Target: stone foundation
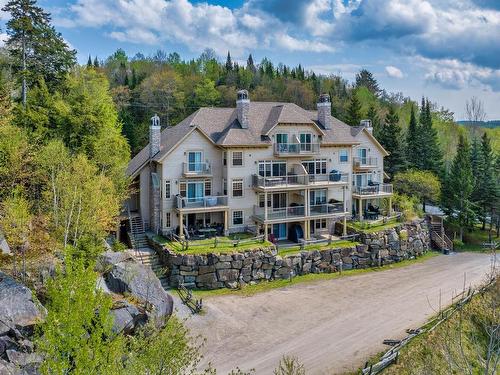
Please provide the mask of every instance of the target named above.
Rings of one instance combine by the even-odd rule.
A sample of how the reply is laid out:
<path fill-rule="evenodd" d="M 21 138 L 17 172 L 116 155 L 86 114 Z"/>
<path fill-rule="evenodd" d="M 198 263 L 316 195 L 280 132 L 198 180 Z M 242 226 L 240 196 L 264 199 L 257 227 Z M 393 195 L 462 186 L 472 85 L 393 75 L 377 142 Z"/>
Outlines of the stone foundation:
<path fill-rule="evenodd" d="M 273 248 L 263 248 L 251 251 L 229 254 L 219 254 L 211 253 L 204 255 L 192 255 L 175 253 L 157 244 L 152 244 L 159 254 L 162 262 L 166 267 L 169 284 L 173 287 L 183 284 L 188 288 L 215 289 L 225 287 L 236 288 L 238 284 L 259 282 L 263 280 L 284 279 L 294 276 L 314 273 L 337 272 L 341 265 L 343 269 L 357 269 L 389 264 L 422 255 L 430 248 L 430 239 L 427 224 L 423 221 L 402 224 L 395 228 L 372 233 L 360 233 L 358 240 L 361 244 L 347 248 L 340 248 L 318 251 L 303 251 L 297 254 L 281 257 Z"/>

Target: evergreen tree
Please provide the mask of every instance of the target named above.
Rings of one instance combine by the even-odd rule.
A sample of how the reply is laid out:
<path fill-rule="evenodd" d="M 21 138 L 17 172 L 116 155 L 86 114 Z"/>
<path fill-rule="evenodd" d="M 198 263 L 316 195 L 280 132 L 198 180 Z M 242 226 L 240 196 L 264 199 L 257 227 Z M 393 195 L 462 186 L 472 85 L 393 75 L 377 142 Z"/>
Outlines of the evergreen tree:
<path fill-rule="evenodd" d="M 256 72 L 256 67 L 255 67 L 253 59 L 252 54 L 250 54 L 247 60 L 247 69 L 249 69 L 254 75 Z"/>
<path fill-rule="evenodd" d="M 460 228 L 459 235 L 461 241 L 463 237 L 463 230 L 471 226 L 475 218 L 472 199 L 473 186 L 473 176 L 470 157 L 470 147 L 463 135 L 460 135 L 456 154 L 451 166 L 450 170 L 447 175 L 442 193 L 442 204 L 444 211 L 452 221 L 456 223 Z"/>
<path fill-rule="evenodd" d="M 94 60 L 93 64 L 94 68 L 98 68 L 100 64 L 99 63 L 97 56 L 94 58 Z"/>
<path fill-rule="evenodd" d="M 6 45 L 13 62 L 13 72 L 21 83 L 22 103 L 26 106 L 27 90 L 28 86 L 34 84 L 42 77 L 49 86 L 59 83 L 63 79 L 65 74 L 75 63 L 75 51 L 70 50 L 60 34 L 50 24 L 50 15 L 37 5 L 36 0 L 9 0 L 2 10 L 9 13 L 11 17 L 7 24 L 7 31 L 8 37 Z"/>
<path fill-rule="evenodd" d="M 92 61 L 90 53 L 88 59 L 87 64 L 87 68 L 91 68 L 93 66 Z"/>
<path fill-rule="evenodd" d="M 233 70 L 233 65 L 232 61 L 229 50 L 227 56 L 225 67 L 228 72 Z"/>
<path fill-rule="evenodd" d="M 346 116 L 345 121 L 346 119 L 346 123 L 352 126 L 357 126 L 359 125 L 362 118 L 361 117 L 361 104 L 356 94 L 356 90 L 353 90 L 347 110 Z"/>
<path fill-rule="evenodd" d="M 406 164 L 401 137 L 401 129 L 399 125 L 399 118 L 393 106 L 391 106 L 385 120 L 385 124 L 382 126 L 379 137 L 379 141 L 385 149 L 390 153 L 384 160 L 384 168 L 385 170 L 391 178 L 397 173 L 405 169 Z"/>
<path fill-rule="evenodd" d="M 377 80 L 374 78 L 372 73 L 365 69 L 363 69 L 357 74 L 356 75 L 356 83 L 355 81 L 356 88 L 363 86 L 365 87 L 377 97 L 380 93 L 380 88 L 379 88 Z"/>
<path fill-rule="evenodd" d="M 369 108 L 367 114 L 367 118 L 371 120 L 372 125 L 373 129 L 373 133 L 376 138 L 380 138 L 381 128 L 381 122 L 376 109 L 374 105 L 372 103 Z"/>
<path fill-rule="evenodd" d="M 413 105 L 411 106 L 410 121 L 406 139 L 406 143 L 407 159 L 409 168 L 418 169 L 422 169 L 422 155 L 420 154 L 421 144 L 420 128 L 417 122 Z"/>
<path fill-rule="evenodd" d="M 433 172 L 439 176 L 442 174 L 442 160 L 443 156 L 439 144 L 437 132 L 433 125 L 432 117 L 431 113 L 429 100 L 426 100 L 425 107 L 423 110 L 423 123 L 421 123 L 421 143 L 422 169 Z"/>

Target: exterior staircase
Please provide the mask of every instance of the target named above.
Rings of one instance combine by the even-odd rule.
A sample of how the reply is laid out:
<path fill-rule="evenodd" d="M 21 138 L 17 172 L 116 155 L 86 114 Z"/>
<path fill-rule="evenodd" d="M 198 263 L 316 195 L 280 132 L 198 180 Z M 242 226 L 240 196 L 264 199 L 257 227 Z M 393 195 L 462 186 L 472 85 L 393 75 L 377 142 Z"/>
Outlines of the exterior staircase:
<path fill-rule="evenodd" d="M 453 242 L 449 239 L 444 230 L 443 222 L 443 218 L 439 216 L 432 215 L 430 219 L 429 229 L 430 231 L 430 236 L 432 244 L 438 249 L 445 253 L 453 251 Z"/>
<path fill-rule="evenodd" d="M 152 249 L 149 245 L 143 220 L 139 215 L 131 216 L 129 213 L 129 219 L 130 229 L 129 236 L 132 247 L 134 251 L 134 257 L 141 263 L 146 266 L 150 267 L 159 279 L 164 289 L 168 286 L 168 280 L 165 274 L 165 270 L 160 261 L 159 257 L 154 249 Z"/>

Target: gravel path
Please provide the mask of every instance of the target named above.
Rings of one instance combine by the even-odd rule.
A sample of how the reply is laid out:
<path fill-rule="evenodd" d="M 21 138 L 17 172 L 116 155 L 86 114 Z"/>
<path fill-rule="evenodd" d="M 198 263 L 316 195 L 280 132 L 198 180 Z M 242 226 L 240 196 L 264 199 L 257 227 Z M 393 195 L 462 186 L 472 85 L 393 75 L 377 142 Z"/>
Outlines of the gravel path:
<path fill-rule="evenodd" d="M 305 366 L 308 374 L 332 374 L 355 370 L 373 355 L 388 348 L 381 343 L 385 338 L 403 338 L 407 328 L 417 328 L 438 310 L 440 293 L 443 306 L 450 303 L 452 294 L 462 290 L 465 272 L 467 285 L 480 283 L 490 268 L 490 256 L 483 254 L 462 253 L 448 256 L 438 256 L 417 264 L 401 268 L 312 283 L 297 284 L 288 288 L 278 289 L 248 297 L 227 295 L 205 299 L 204 304 L 206 314 L 189 318 L 187 324 L 195 335 L 200 334 L 208 340 L 204 348 L 206 362 L 210 361 L 220 374 L 225 374 L 237 367 L 243 370 L 255 369 L 255 374 L 271 374 L 282 356 L 286 354 L 296 355 Z"/>

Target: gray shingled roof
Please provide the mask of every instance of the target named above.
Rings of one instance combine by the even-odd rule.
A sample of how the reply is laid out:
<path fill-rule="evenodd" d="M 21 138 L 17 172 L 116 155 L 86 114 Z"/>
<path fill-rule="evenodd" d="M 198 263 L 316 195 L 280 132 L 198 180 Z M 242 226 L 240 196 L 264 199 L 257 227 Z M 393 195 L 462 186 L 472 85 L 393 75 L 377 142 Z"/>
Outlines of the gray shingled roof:
<path fill-rule="evenodd" d="M 266 102 L 250 102 L 249 125 L 247 129 L 242 129 L 238 121 L 236 108 L 201 108 L 175 126 L 164 129 L 161 134 L 161 146 L 160 151 L 152 160 L 159 160 L 187 134 L 197 127 L 204 133 L 216 144 L 220 146 L 265 146 L 270 144 L 270 140 L 261 137 L 266 134 L 277 124 L 315 124 L 324 132 L 323 144 L 358 144 L 355 138 L 358 133 L 353 128 L 334 117 L 332 129 L 326 130 L 317 120 L 317 111 L 308 111 L 292 103 Z M 135 175 L 149 161 L 149 144 L 144 148 L 129 162 L 127 170 L 129 176 Z"/>

